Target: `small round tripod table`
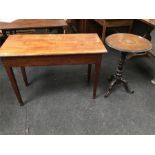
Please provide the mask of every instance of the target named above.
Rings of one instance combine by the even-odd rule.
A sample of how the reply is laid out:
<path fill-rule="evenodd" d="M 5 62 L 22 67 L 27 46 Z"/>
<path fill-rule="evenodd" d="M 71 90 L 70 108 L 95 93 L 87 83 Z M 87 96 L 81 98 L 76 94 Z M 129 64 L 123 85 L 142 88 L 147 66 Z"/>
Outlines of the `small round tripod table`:
<path fill-rule="evenodd" d="M 110 81 L 109 87 L 106 93 L 105 92 L 105 97 L 108 97 L 110 94 L 114 86 L 118 84 L 123 84 L 124 87 L 127 92 L 132 94 L 135 91 L 131 91 L 128 86 L 128 82 L 122 77 L 123 72 L 123 68 L 126 58 L 127 55 L 133 53 L 131 54 L 137 53 L 146 52 L 152 49 L 152 45 L 150 41 L 140 36 L 132 34 L 126 33 L 116 33 L 118 34 L 113 34 L 107 37 L 105 41 L 108 46 L 112 48 L 121 53 L 121 56 L 117 69 L 116 68 L 116 73 L 109 78 L 109 83 Z"/>

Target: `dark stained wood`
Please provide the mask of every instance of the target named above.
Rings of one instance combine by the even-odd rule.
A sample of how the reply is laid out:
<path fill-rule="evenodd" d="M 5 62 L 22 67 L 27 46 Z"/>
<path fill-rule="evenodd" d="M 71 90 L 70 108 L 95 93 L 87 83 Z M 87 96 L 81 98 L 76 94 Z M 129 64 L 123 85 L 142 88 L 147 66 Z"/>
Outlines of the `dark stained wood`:
<path fill-rule="evenodd" d="M 109 82 L 110 82 L 109 87 L 105 94 L 105 97 L 109 96 L 111 92 L 115 85 L 119 84 L 123 84 L 124 87 L 127 92 L 131 94 L 134 92 L 129 89 L 128 83 L 123 77 L 123 69 L 126 59 L 127 55 L 131 53 L 138 53 L 150 51 L 152 49 L 152 45 L 150 41 L 140 36 L 127 33 L 116 33 L 118 34 L 113 34 L 107 37 L 105 42 L 106 42 L 108 46 L 112 48 L 121 53 L 121 57 L 117 68 L 115 74 L 110 77 Z"/>
<path fill-rule="evenodd" d="M 125 52 L 121 52 L 121 56 L 118 66 L 117 66 L 115 74 L 110 77 L 109 80 L 110 83 L 108 89 L 105 94 L 104 96 L 107 97 L 110 95 L 115 85 L 122 84 L 123 84 L 123 85 L 125 89 L 128 93 L 132 94 L 135 92 L 133 91 L 132 91 L 129 89 L 128 82 L 124 79 L 122 75 L 123 73 L 123 69 L 126 59 L 127 53 Z"/>
<path fill-rule="evenodd" d="M 99 80 L 100 71 L 101 65 L 101 58 L 103 57 L 99 57 L 100 60 L 96 62 L 98 63 L 95 64 L 95 71 L 94 82 L 93 95 L 93 99 L 97 98 L 96 97 L 96 93 L 97 87 Z"/>
<path fill-rule="evenodd" d="M 98 33 L 98 34 L 102 39 L 103 41 L 105 38 L 107 29 L 109 28 L 120 27 L 128 27 L 128 32 L 131 32 L 133 23 L 134 20 L 130 19 L 71 19 L 73 20 L 69 20 L 69 24 L 73 26 L 73 30 L 74 28 L 75 32 L 82 33 Z"/>
<path fill-rule="evenodd" d="M 99 24 L 103 26 L 104 25 L 106 25 L 106 27 L 116 27 L 127 26 L 131 26 L 133 21 L 134 20 L 128 19 L 95 19 L 95 21 L 99 23 Z"/>
<path fill-rule="evenodd" d="M 155 19 L 139 19 L 139 21 L 140 21 L 145 25 L 146 25 L 145 35 L 144 33 L 143 37 L 144 37 L 151 41 L 151 33 L 155 27 Z"/>
<path fill-rule="evenodd" d="M 140 20 L 135 20 L 136 24 L 140 24 L 136 26 L 140 26 L 138 27 L 143 26 L 143 27 L 139 28 L 143 30 L 144 31 L 139 34 L 140 35 L 145 38 L 149 40 L 150 42 L 151 40 L 151 33 L 155 27 L 155 19 L 138 19 Z M 152 57 L 153 52 L 150 50 L 150 51 L 138 53 L 134 53 L 134 54 L 128 56 L 128 59 L 138 58 L 145 57 Z"/>

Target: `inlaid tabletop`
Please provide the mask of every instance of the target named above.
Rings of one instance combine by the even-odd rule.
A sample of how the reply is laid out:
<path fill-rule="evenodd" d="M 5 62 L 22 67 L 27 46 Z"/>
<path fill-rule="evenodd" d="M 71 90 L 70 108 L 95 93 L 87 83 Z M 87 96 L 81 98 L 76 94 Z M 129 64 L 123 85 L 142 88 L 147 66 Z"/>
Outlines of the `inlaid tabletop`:
<path fill-rule="evenodd" d="M 110 47 L 123 52 L 143 52 L 148 51 L 152 49 L 152 45 L 150 41 L 140 36 L 132 34 L 126 33 L 115 33 L 117 34 L 113 34 L 107 37 L 105 41 L 106 41 L 107 45 L 110 46 Z"/>
<path fill-rule="evenodd" d="M 67 26 L 67 24 L 65 20 L 61 19 L 20 19 L 16 20 L 12 22 L 8 23 L 0 22 L 0 28 L 1 30 L 5 29 L 9 30 L 10 29 L 20 29 L 35 28 L 41 28 L 60 27 Z"/>
<path fill-rule="evenodd" d="M 95 34 L 40 34 L 42 35 L 36 34 L 16 35 L 10 35 L 4 43 L 0 49 L 0 57 L 6 57 L 25 56 L 37 56 L 58 55 L 79 54 L 89 54 L 106 53 L 107 51 L 101 40 L 98 36 L 98 35 L 94 33 Z"/>

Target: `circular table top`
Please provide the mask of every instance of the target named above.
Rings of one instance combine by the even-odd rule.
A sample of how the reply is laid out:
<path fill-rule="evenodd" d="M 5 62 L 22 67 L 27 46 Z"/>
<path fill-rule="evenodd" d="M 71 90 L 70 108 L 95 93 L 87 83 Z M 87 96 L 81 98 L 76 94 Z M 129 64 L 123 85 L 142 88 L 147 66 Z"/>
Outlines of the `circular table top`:
<path fill-rule="evenodd" d="M 113 34 L 107 37 L 105 41 L 108 46 L 114 49 L 118 50 L 122 52 L 144 52 L 148 51 L 152 49 L 152 45 L 150 41 L 140 36 L 132 34 L 126 33 L 115 33 L 117 34 Z"/>

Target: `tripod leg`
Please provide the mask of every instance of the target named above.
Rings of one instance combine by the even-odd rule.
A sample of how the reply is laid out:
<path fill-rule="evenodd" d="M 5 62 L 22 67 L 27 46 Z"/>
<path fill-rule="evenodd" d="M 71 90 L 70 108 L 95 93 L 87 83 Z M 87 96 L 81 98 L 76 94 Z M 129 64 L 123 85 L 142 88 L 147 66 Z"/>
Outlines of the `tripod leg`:
<path fill-rule="evenodd" d="M 111 82 L 109 86 L 108 90 L 105 94 L 104 97 L 108 97 L 110 94 L 113 88 L 117 82 L 117 79 L 115 79 L 112 81 Z"/>
<path fill-rule="evenodd" d="M 131 91 L 128 85 L 128 82 L 126 80 L 122 79 L 121 80 L 122 84 L 123 83 L 125 89 L 128 93 L 133 94 L 134 92 L 135 91 Z"/>

